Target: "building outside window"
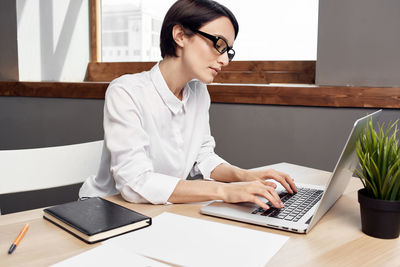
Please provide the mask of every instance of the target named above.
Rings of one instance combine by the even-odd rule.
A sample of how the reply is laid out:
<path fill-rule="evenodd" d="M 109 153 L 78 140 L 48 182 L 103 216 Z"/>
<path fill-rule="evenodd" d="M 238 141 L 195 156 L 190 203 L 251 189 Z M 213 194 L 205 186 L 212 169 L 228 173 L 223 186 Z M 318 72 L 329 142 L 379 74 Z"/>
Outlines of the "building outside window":
<path fill-rule="evenodd" d="M 299 1 L 295 0 L 252 0 L 250 5 L 243 5 L 243 0 L 219 0 L 218 2 L 227 6 L 235 15 L 239 22 L 240 29 L 239 34 L 234 46 L 236 52 L 235 60 L 316 60 L 317 48 L 318 14 L 318 0 Z M 102 62 L 134 61 L 159 61 L 161 58 L 159 46 L 159 36 L 163 18 L 169 8 L 176 0 L 102 0 Z"/>

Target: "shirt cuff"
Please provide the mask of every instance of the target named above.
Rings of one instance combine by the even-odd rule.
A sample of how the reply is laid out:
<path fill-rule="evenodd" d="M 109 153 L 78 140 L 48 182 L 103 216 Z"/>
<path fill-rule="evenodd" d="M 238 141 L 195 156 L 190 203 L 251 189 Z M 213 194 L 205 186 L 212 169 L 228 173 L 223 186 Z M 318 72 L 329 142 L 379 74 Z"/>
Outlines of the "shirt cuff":
<path fill-rule="evenodd" d="M 126 200 L 130 201 L 129 196 L 131 192 L 134 202 L 136 202 L 134 199 L 136 199 L 138 194 L 143 198 L 149 202 L 153 204 L 167 204 L 169 199 L 175 188 L 180 179 L 179 178 L 162 174 L 149 172 L 145 173 L 141 179 L 133 184 L 128 183 L 124 185 L 124 187 L 121 193 Z M 143 201 L 137 201 L 140 202 L 145 202 Z"/>
<path fill-rule="evenodd" d="M 197 167 L 202 174 L 204 179 L 212 179 L 210 176 L 212 171 L 219 165 L 223 163 L 230 164 L 216 154 L 214 154 L 209 157 L 201 162 L 197 164 Z"/>

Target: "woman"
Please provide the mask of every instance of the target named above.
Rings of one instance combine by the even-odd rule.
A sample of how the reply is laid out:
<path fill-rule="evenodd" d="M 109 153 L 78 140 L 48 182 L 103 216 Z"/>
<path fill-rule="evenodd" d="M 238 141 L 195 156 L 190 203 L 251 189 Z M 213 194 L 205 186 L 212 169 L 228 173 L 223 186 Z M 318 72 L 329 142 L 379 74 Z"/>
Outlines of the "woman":
<path fill-rule="evenodd" d="M 163 22 L 160 40 L 162 60 L 149 71 L 120 77 L 111 82 L 106 92 L 104 112 L 104 125 L 105 137 L 100 168 L 97 176 L 88 178 L 80 190 L 80 197 L 103 196 L 120 193 L 126 201 L 138 203 L 151 203 L 156 204 L 194 202 L 212 200 L 221 200 L 234 203 L 250 201 L 266 209 L 270 207 L 257 197 L 265 197 L 277 208 L 284 207 L 275 190 L 276 184 L 268 180 L 272 179 L 280 183 L 291 193 L 297 191 L 294 181 L 286 174 L 273 170 L 245 170 L 229 164 L 214 153 L 215 142 L 210 133 L 209 117 L 210 98 L 205 84 L 212 82 L 221 69 L 229 64 L 235 53 L 232 47 L 238 33 L 238 24 L 233 14 L 225 7 L 211 0 L 178 0 L 168 11 Z M 191 176 L 202 174 L 205 180 L 186 180 L 190 172 Z"/>

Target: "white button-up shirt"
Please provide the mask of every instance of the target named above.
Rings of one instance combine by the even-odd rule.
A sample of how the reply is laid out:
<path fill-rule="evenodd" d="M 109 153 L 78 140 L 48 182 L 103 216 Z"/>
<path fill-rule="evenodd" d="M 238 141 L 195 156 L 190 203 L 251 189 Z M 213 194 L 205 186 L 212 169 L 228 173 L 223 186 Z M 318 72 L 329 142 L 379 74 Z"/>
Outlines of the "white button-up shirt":
<path fill-rule="evenodd" d="M 205 84 L 194 80 L 184 86 L 182 102 L 168 88 L 157 63 L 150 71 L 122 76 L 112 81 L 107 90 L 105 98 L 104 115 L 104 145 L 98 174 L 87 179 L 80 190 L 79 197 L 105 196 L 120 193 L 127 201 L 139 203 L 148 202 L 155 204 L 167 203 L 179 180 L 186 179 L 189 174 L 194 175 L 202 174 L 204 178 L 209 178 L 212 170 L 217 166 L 225 161 L 214 153 L 215 142 L 210 133 L 209 116 L 210 98 Z"/>

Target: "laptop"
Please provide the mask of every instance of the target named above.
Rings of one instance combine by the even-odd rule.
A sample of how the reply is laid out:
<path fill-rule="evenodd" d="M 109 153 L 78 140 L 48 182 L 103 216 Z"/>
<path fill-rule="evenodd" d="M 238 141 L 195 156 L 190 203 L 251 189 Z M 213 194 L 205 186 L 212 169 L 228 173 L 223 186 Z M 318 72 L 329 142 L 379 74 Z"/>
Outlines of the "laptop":
<path fill-rule="evenodd" d="M 203 214 L 226 218 L 243 222 L 265 226 L 298 233 L 308 233 L 312 228 L 321 218 L 334 204 L 343 193 L 351 178 L 354 170 L 357 164 L 356 145 L 357 140 L 370 118 L 375 122 L 382 110 L 377 111 L 360 119 L 355 122 L 350 134 L 335 167 L 333 172 L 330 177 L 326 186 L 321 186 L 309 184 L 297 184 L 298 192 L 292 195 L 288 194 L 286 190 L 279 184 L 276 190 L 285 206 L 284 208 L 280 209 L 273 208 L 270 204 L 267 199 L 262 199 L 272 208 L 265 210 L 253 203 L 248 202 L 240 203 L 227 203 L 220 201 L 214 201 L 201 208 L 200 212 Z M 291 168 L 290 176 L 295 177 L 299 173 L 304 172 L 305 167 L 293 165 L 298 167 Z M 321 171 L 321 176 L 326 174 L 326 171 Z"/>

